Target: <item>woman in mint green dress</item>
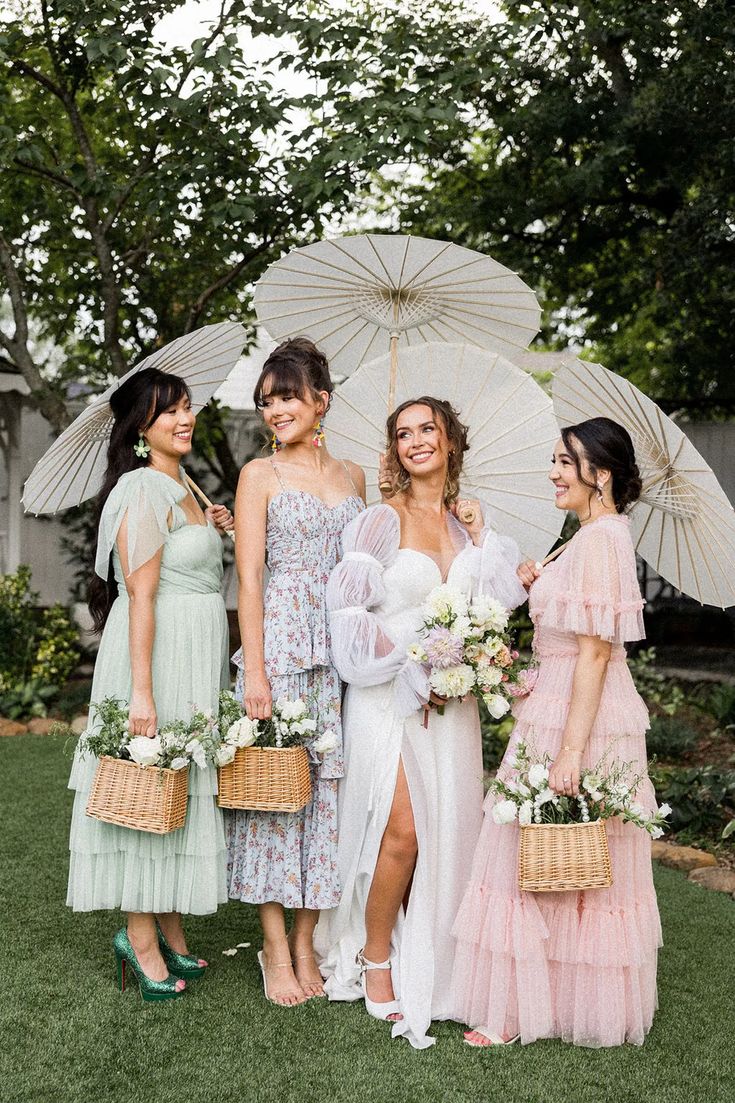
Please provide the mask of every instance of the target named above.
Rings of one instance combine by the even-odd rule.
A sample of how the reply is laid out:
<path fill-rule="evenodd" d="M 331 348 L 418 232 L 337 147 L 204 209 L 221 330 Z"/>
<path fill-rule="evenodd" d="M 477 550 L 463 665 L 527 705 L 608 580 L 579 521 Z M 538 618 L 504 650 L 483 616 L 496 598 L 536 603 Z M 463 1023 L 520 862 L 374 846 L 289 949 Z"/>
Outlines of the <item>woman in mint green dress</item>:
<path fill-rule="evenodd" d="M 193 707 L 216 711 L 220 689 L 228 684 L 228 631 L 222 594 L 222 552 L 219 531 L 233 524 L 228 510 L 218 505 L 203 514 L 183 479 L 180 463 L 190 449 L 195 420 L 186 383 L 172 375 L 148 368 L 129 378 L 109 400 L 114 417 L 105 481 L 99 498 L 100 514 L 94 581 L 90 589 L 90 609 L 102 634 L 91 693 L 91 704 L 113 696 L 129 704 L 131 734 L 152 737 L 163 723 L 191 717 Z M 187 979 L 202 975 L 207 962 L 188 953 L 180 913 L 210 914 L 227 899 L 225 843 L 222 816 L 216 805 L 216 769 L 190 769 L 186 824 L 165 836 L 116 826 L 86 817 L 85 811 L 98 759 L 84 751 L 81 737 L 68 786 L 76 791 L 70 838 L 70 865 L 67 904 L 76 911 L 119 909 L 127 913 L 127 925 L 115 935 L 114 946 L 122 988 L 126 961 L 133 969 L 144 999 L 167 999 L 181 995 Z"/>

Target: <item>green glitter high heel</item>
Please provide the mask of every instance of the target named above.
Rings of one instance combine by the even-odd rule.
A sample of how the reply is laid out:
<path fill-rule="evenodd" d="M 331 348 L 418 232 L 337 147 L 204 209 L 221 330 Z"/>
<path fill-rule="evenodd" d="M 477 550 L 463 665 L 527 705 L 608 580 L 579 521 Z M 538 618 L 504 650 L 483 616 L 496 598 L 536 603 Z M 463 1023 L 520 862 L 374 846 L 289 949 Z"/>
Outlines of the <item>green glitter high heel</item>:
<path fill-rule="evenodd" d="M 184 954 L 174 951 L 168 943 L 159 925 L 157 923 L 159 944 L 162 955 L 170 973 L 184 979 L 197 979 L 203 975 L 208 965 L 205 960 L 188 954 Z"/>
<path fill-rule="evenodd" d="M 140 965 L 125 928 L 121 928 L 114 936 L 113 943 L 117 967 L 117 980 L 120 991 L 125 991 L 126 975 L 126 965 L 130 967 L 137 980 L 141 996 L 144 1001 L 161 1001 L 177 998 L 183 994 L 186 986 L 185 980 L 170 974 L 162 981 L 153 980 L 146 975 Z"/>

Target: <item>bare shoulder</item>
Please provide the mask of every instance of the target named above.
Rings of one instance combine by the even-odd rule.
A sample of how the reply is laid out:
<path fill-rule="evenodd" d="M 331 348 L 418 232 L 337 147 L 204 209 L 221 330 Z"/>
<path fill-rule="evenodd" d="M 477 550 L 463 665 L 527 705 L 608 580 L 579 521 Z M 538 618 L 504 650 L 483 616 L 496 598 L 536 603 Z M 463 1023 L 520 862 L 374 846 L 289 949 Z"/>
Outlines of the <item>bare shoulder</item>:
<path fill-rule="evenodd" d="M 244 465 L 240 472 L 238 483 L 238 491 L 250 493 L 267 492 L 275 477 L 270 458 L 255 458 Z"/>
<path fill-rule="evenodd" d="M 365 496 L 366 483 L 364 469 L 354 462 L 346 459 L 344 462 L 349 472 L 351 478 L 355 486 L 364 499 Z"/>

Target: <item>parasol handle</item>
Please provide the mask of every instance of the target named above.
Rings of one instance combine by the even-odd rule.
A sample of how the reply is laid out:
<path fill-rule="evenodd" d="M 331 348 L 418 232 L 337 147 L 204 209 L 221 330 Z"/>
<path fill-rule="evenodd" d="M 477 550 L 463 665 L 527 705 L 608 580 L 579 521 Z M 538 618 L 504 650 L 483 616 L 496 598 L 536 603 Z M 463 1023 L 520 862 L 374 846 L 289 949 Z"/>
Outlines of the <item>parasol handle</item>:
<path fill-rule="evenodd" d="M 209 508 L 213 507 L 213 503 L 204 492 L 185 471 L 184 473 L 185 479 L 189 487 L 199 498 L 204 505 Z M 228 529 L 226 532 L 228 537 L 234 542 L 235 538 L 235 534 L 234 529 Z"/>
<path fill-rule="evenodd" d="M 398 361 L 398 346 L 399 334 L 396 332 L 391 332 L 390 339 L 390 369 L 388 399 L 388 414 L 392 413 L 395 406 L 395 396 L 397 379 Z"/>
<path fill-rule="evenodd" d="M 568 540 L 553 552 L 545 557 L 540 564 L 536 562 L 535 566 L 539 569 L 545 566 L 556 558 L 568 545 L 572 541 Z"/>

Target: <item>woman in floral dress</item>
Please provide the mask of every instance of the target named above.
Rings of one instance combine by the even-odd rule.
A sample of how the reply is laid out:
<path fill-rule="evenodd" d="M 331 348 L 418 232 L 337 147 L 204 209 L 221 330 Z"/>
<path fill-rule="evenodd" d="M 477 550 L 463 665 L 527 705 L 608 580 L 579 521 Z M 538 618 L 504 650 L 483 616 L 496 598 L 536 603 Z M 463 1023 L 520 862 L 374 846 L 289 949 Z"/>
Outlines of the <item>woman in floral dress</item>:
<path fill-rule="evenodd" d="M 497 824 L 488 813 L 477 847 L 470 880 L 454 928 L 457 945 L 453 978 L 455 1017 L 476 1027 L 464 1036 L 470 1045 L 496 1045 L 557 1037 L 577 1045 L 599 1047 L 643 1043 L 657 1006 L 656 971 L 661 932 L 651 867 L 650 837 L 642 828 L 613 818 L 606 822 L 613 876 L 612 887 L 578 892 L 522 893 L 517 886 L 518 824 Z M 629 433 L 609 418 L 596 418 L 563 430 L 555 449 L 550 475 L 558 507 L 576 513 L 581 527 L 559 556 L 542 570 L 528 563 L 519 572 L 530 588 L 530 613 L 535 626 L 534 649 L 539 661 L 538 679 L 529 696 L 515 708 L 516 725 L 499 773 L 513 777 L 513 757 L 520 742 L 553 760 L 548 785 L 557 794 L 578 795 L 581 770 L 594 767 L 607 754 L 609 763 L 630 764 L 632 776 L 642 776 L 635 798 L 646 813 L 656 812 L 655 794 L 646 773 L 647 713 L 626 665 L 624 642 L 643 638 L 642 606 L 626 508 L 639 497 L 641 484 Z"/>
<path fill-rule="evenodd" d="M 320 756 L 310 750 L 313 799 L 300 813 L 233 811 L 227 815 L 230 897 L 259 905 L 264 941 L 259 956 L 267 998 L 283 1006 L 294 1006 L 323 993 L 322 979 L 313 954 L 313 932 L 321 909 L 335 907 L 341 895 L 337 871 L 337 782 L 343 772 L 340 715 L 340 681 L 330 661 L 325 591 L 328 575 L 340 556 L 342 529 L 364 508 L 365 478 L 358 465 L 334 460 L 325 445 L 322 420 L 329 406 L 332 386 L 325 357 L 304 337 L 283 342 L 268 358 L 255 388 L 255 401 L 272 436 L 273 457 L 253 460 L 241 472 L 236 502 L 239 591 L 238 610 L 243 646 L 234 659 L 239 668 L 236 692 L 251 718 L 269 718 L 272 701 L 282 696 L 307 700 L 319 734 L 331 729 L 338 736 L 335 749 Z M 284 908 L 295 909 L 293 927 L 287 936 Z M 271 575 L 263 597 L 263 577 L 266 564 Z"/>

